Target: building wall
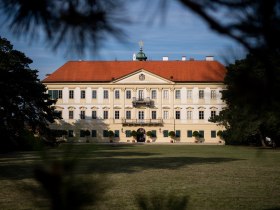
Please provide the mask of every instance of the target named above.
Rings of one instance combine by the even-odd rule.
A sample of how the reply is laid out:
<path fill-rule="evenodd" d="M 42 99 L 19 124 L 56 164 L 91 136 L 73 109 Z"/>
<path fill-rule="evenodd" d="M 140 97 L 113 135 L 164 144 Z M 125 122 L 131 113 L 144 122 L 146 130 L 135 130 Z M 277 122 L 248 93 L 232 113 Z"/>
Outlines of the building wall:
<path fill-rule="evenodd" d="M 211 115 L 211 111 L 216 111 L 217 115 L 226 104 L 221 100 L 221 95 L 220 91 L 226 87 L 221 83 L 177 83 L 170 81 L 163 80 L 144 71 L 143 71 L 119 81 L 108 83 L 46 83 L 49 90 L 62 90 L 62 98 L 57 99 L 56 109 L 62 112 L 62 119 L 51 125 L 52 128 L 58 129 L 73 130 L 75 137 L 69 137 L 68 140 L 79 141 L 86 141 L 84 140 L 103 142 L 109 141 L 109 137 L 103 137 L 103 130 L 119 130 L 120 137 L 114 140 L 124 142 L 132 141 L 133 137 L 126 137 L 126 130 L 136 130 L 140 128 L 144 128 L 146 132 L 152 130 L 156 131 L 157 137 L 150 140 L 160 142 L 169 142 L 171 137 L 163 137 L 163 130 L 180 130 L 181 135 L 177 140 L 181 142 L 195 142 L 195 137 L 187 137 L 187 131 L 204 131 L 203 142 L 216 143 L 220 141 L 219 137 L 211 137 L 211 132 L 224 129 L 215 124 L 207 121 Z M 138 119 L 138 112 L 142 110 L 147 121 L 152 118 L 152 111 L 156 111 L 156 120 L 163 120 L 163 125 L 138 125 L 132 124 L 128 125 L 122 123 L 126 118 L 126 111 L 131 111 L 131 121 Z M 151 107 L 145 106 L 137 107 L 133 106 L 134 96 L 137 100 L 139 96 L 139 91 L 143 91 L 145 99 L 149 98 L 155 105 Z M 96 130 L 97 137 L 80 137 L 80 130 Z M 139 81 L 139 74 L 145 74 L 145 81 Z M 74 99 L 69 99 L 69 93 L 72 89 L 74 93 Z M 127 100 L 126 95 L 126 91 L 131 91 L 131 98 Z M 104 99 L 104 90 L 108 91 L 109 95 L 108 99 Z M 69 119 L 69 111 L 73 111 L 74 115 L 74 119 Z M 204 112 L 204 119 L 199 119 L 199 111 Z M 108 119 L 104 119 L 103 112 L 108 110 Z M 199 98 L 199 91 L 203 91 L 205 96 L 201 99 Z M 96 111 L 97 119 L 92 119 L 92 111 Z M 96 91 L 96 99 L 92 99 L 92 90 Z M 85 119 L 80 118 L 81 111 L 85 111 Z M 120 98 L 116 100 L 115 91 L 119 91 Z M 119 110 L 119 119 L 115 119 L 115 112 Z M 81 99 L 81 91 L 85 91 L 85 98 Z M 175 119 L 177 110 L 180 114 L 180 119 Z M 156 91 L 156 98 L 152 98 L 152 91 Z M 180 91 L 180 97 L 176 98 L 176 91 Z M 168 113 L 167 119 L 164 119 L 164 113 Z M 187 117 L 191 111 L 191 120 Z M 216 95 L 213 99 L 213 91 L 215 91 Z"/>

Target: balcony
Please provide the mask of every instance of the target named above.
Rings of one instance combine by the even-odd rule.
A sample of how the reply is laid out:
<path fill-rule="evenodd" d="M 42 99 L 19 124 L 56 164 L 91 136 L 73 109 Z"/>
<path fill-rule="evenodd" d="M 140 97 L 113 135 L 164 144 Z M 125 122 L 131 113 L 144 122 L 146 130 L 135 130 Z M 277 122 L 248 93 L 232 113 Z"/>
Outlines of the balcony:
<path fill-rule="evenodd" d="M 122 122 L 123 126 L 134 126 L 138 125 L 143 126 L 162 126 L 163 124 L 163 120 L 161 119 L 123 119 Z"/>
<path fill-rule="evenodd" d="M 153 107 L 154 105 L 154 101 L 152 101 L 149 97 L 145 98 L 139 98 L 133 97 L 133 99 L 132 103 L 134 107 L 142 107 L 144 106 L 149 107 Z"/>

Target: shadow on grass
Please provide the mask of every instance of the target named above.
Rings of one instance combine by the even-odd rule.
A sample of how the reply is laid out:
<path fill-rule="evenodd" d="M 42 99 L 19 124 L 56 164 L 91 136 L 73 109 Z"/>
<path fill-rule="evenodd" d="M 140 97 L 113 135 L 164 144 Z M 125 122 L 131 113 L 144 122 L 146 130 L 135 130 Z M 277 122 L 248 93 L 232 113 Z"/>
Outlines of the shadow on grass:
<path fill-rule="evenodd" d="M 84 164 L 88 165 L 89 173 L 93 172 L 102 173 L 135 173 L 143 170 L 154 169 L 164 169 L 175 170 L 182 167 L 198 164 L 217 164 L 223 162 L 227 162 L 240 160 L 242 159 L 224 158 L 212 158 L 190 157 L 150 157 L 146 158 L 110 158 L 106 159 L 92 160 L 88 159 L 83 161 Z"/>
<path fill-rule="evenodd" d="M 79 174 L 102 173 L 135 173 L 143 170 L 154 169 L 164 169 L 175 170 L 182 167 L 186 167 L 191 165 L 208 164 L 218 164 L 224 162 L 228 162 L 242 160 L 237 158 L 213 157 L 170 157 L 166 156 L 160 157 L 162 154 L 144 151 L 142 152 L 130 150 L 136 145 L 110 145 L 83 144 L 79 145 L 64 145 L 60 148 L 53 150 L 49 150 L 45 153 L 52 159 L 76 159 L 79 163 L 76 173 Z M 19 153 L 0 156 L 0 180 L 19 180 L 29 178 L 34 178 L 34 168 L 39 164 L 45 164 L 40 159 L 40 155 L 35 152 L 28 152 L 26 153 Z"/>

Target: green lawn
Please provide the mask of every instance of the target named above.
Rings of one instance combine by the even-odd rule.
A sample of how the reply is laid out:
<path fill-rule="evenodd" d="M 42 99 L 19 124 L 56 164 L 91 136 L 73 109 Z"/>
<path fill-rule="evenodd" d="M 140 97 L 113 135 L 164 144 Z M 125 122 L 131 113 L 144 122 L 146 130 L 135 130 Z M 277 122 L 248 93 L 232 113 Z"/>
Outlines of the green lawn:
<path fill-rule="evenodd" d="M 140 194 L 150 198 L 154 195 L 162 196 L 162 200 L 167 200 L 169 196 L 174 195 L 178 197 L 187 197 L 188 201 L 187 209 L 280 209 L 280 150 L 263 149 L 250 147 L 215 146 L 189 145 L 154 145 L 150 144 L 142 145 L 105 145 L 84 144 L 82 145 L 74 145 L 68 156 L 77 158 L 77 177 L 90 178 L 103 177 L 106 185 L 103 200 L 94 207 L 101 210 L 115 209 L 138 209 L 134 199 Z M 16 153 L 0 155 L 0 209 L 47 209 L 43 198 L 30 190 L 30 186 L 35 187 L 39 184 L 33 179 L 33 171 L 35 166 L 42 163 L 41 157 L 35 152 Z M 57 148 L 47 152 L 59 158 L 68 145 L 64 145 Z"/>

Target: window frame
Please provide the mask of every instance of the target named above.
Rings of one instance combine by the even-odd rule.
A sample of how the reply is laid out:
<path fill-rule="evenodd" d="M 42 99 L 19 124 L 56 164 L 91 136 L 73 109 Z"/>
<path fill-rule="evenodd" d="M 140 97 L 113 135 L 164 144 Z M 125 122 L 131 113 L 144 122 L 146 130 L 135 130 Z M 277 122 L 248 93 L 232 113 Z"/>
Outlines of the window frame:
<path fill-rule="evenodd" d="M 85 119 L 85 110 L 81 110 L 80 113 L 80 119 Z"/>
<path fill-rule="evenodd" d="M 217 98 L 217 94 L 216 90 L 211 90 L 210 94 L 210 98 L 213 100 L 215 100 Z"/>
<path fill-rule="evenodd" d="M 103 99 L 109 99 L 109 91 L 107 90 L 103 90 Z"/>
<path fill-rule="evenodd" d="M 73 110 L 69 110 L 68 115 L 69 120 L 70 119 L 74 119 L 74 111 Z"/>
<path fill-rule="evenodd" d="M 131 99 L 132 98 L 131 91 L 132 90 L 126 90 L 126 99 Z"/>
<path fill-rule="evenodd" d="M 69 90 L 69 99 L 74 99 L 74 90 Z"/>
<path fill-rule="evenodd" d="M 131 111 L 130 110 L 126 110 L 126 119 L 131 119 Z M 128 113 L 129 113 L 129 114 L 128 115 Z"/>
<path fill-rule="evenodd" d="M 181 120 L 181 111 L 180 110 L 176 110 L 175 113 L 175 119 L 179 120 L 180 118 Z"/>
<path fill-rule="evenodd" d="M 114 94 L 115 92 L 114 96 L 115 94 L 115 99 L 120 99 L 120 90 L 115 90 Z"/>
<path fill-rule="evenodd" d="M 187 99 L 192 99 L 192 90 L 191 89 L 187 89 Z"/>
<path fill-rule="evenodd" d="M 199 120 L 204 120 L 204 110 L 199 110 Z"/>
<path fill-rule="evenodd" d="M 109 118 L 109 114 L 108 110 L 103 110 L 103 119 L 108 119 Z"/>
<path fill-rule="evenodd" d="M 97 99 L 97 90 L 92 90 L 92 99 Z"/>
<path fill-rule="evenodd" d="M 119 110 L 115 110 L 114 117 L 114 119 L 120 119 L 120 111 Z"/>
<path fill-rule="evenodd" d="M 97 119 L 97 111 L 96 110 L 92 110 L 92 119 Z M 94 115 L 94 113 L 95 113 L 95 114 Z"/>
<path fill-rule="evenodd" d="M 181 90 L 180 89 L 176 89 L 175 92 L 175 99 L 178 99 L 176 100 L 181 99 Z"/>
<path fill-rule="evenodd" d="M 163 112 L 163 119 L 165 119 L 165 120 L 169 119 L 169 111 L 165 110 Z"/>
<path fill-rule="evenodd" d="M 151 119 L 157 119 L 157 111 L 153 110 L 151 112 Z"/>
<path fill-rule="evenodd" d="M 192 138 L 193 137 L 193 133 L 192 130 L 187 130 L 187 138 Z"/>
<path fill-rule="evenodd" d="M 163 98 L 164 100 L 168 100 L 169 98 L 169 90 L 163 90 Z"/>
<path fill-rule="evenodd" d="M 157 90 L 151 90 L 151 99 L 157 99 Z"/>
<path fill-rule="evenodd" d="M 204 90 L 200 89 L 199 92 L 199 99 L 204 99 Z"/>
<path fill-rule="evenodd" d="M 187 120 L 192 120 L 193 119 L 192 115 L 193 115 L 191 110 L 187 110 Z"/>
<path fill-rule="evenodd" d="M 85 90 L 81 90 L 80 93 L 80 99 L 85 99 L 86 95 L 86 91 Z"/>

